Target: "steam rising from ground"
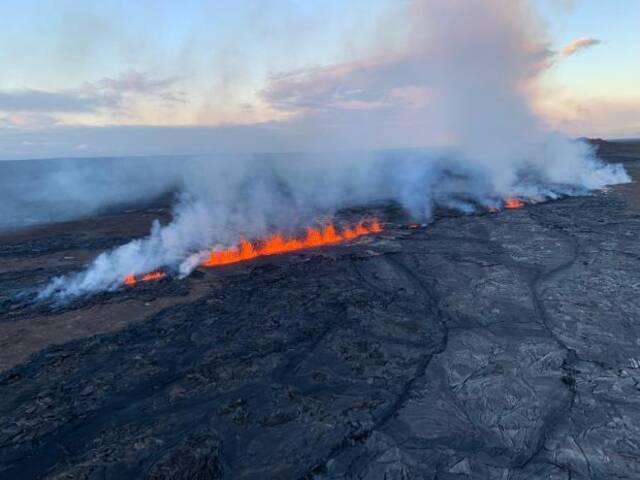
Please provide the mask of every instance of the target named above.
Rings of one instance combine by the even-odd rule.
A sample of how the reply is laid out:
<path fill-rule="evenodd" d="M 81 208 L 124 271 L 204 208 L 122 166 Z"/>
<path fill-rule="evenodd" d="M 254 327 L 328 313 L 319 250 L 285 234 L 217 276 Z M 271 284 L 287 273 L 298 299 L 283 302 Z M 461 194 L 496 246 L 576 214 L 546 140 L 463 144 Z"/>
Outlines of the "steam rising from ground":
<path fill-rule="evenodd" d="M 72 159 L 58 159 L 6 162 L 0 162 L 0 228 L 17 227 L 81 217 L 89 215 L 108 207 L 154 198 L 173 189 L 180 188 L 180 165 L 186 159 L 175 157 L 158 158 L 131 157 L 126 158 Z"/>
<path fill-rule="evenodd" d="M 532 111 L 529 102 L 539 76 L 552 60 L 551 54 L 524 0 L 423 0 L 410 3 L 406 19 L 411 29 L 410 46 L 403 52 L 348 65 L 277 77 L 263 94 L 272 104 L 291 111 L 294 119 L 282 127 L 303 132 L 314 149 L 320 142 L 339 150 L 354 135 L 384 135 L 386 130 L 407 129 L 416 144 L 427 132 L 438 131 L 453 147 L 437 151 L 421 149 L 378 153 L 213 157 L 191 162 L 179 172 L 186 189 L 176 207 L 174 221 L 165 227 L 155 223 L 149 236 L 99 256 L 85 271 L 67 278 L 54 279 L 40 295 L 67 297 L 120 286 L 124 276 L 164 267 L 186 275 L 198 264 L 203 250 L 237 243 L 238 236 L 258 237 L 274 229 L 283 230 L 309 225 L 321 215 L 329 215 L 341 208 L 389 198 L 398 201 L 417 218 L 428 219 L 435 206 L 448 206 L 471 212 L 479 206 L 495 206 L 509 194 L 537 200 L 579 193 L 630 180 L 622 168 L 597 162 L 587 144 L 568 140 L 550 131 Z"/>
<path fill-rule="evenodd" d="M 348 156 L 264 157 L 237 158 L 231 165 L 228 158 L 203 159 L 190 165 L 195 171 L 188 182 L 189 188 L 176 207 L 174 221 L 166 226 L 154 225 L 149 236 L 129 243 L 98 257 L 85 271 L 67 278 L 54 279 L 40 297 L 56 296 L 65 297 L 119 287 L 127 274 L 150 272 L 159 267 L 168 267 L 185 276 L 198 265 L 204 250 L 236 244 L 241 235 L 250 238 L 262 236 L 274 230 L 286 230 L 312 224 L 321 215 L 328 215 L 343 207 L 366 204 L 376 200 L 395 199 L 417 218 L 428 219 L 434 206 L 445 206 L 471 212 L 480 206 L 496 207 L 505 196 L 514 195 L 539 200 L 563 194 L 573 194 L 629 180 L 620 167 L 602 165 L 588 154 L 589 146 L 556 139 L 559 144 L 552 147 L 539 146 L 531 149 L 545 156 L 550 148 L 563 150 L 566 160 L 560 167 L 540 169 L 540 157 L 525 158 L 519 164 L 520 169 L 511 173 L 514 181 L 506 183 L 502 176 L 493 177 L 490 170 L 474 164 L 460 155 L 419 151 L 381 154 L 352 154 Z"/>

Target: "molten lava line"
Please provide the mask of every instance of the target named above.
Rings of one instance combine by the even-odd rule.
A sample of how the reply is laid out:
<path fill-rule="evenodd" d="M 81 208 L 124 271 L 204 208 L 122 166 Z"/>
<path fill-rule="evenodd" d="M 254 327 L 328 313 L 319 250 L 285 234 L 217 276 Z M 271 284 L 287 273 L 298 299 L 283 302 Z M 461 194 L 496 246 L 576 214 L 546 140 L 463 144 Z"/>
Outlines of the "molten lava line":
<path fill-rule="evenodd" d="M 141 276 L 137 276 L 133 274 L 127 275 L 123 281 L 123 284 L 133 286 L 140 282 L 144 282 L 148 281 L 157 280 L 164 278 L 168 275 L 161 271 L 154 271 Z"/>
<path fill-rule="evenodd" d="M 286 237 L 280 232 L 263 239 L 252 243 L 242 238 L 239 246 L 231 247 L 225 250 L 211 251 L 201 265 L 205 267 L 221 266 L 239 262 L 263 256 L 279 254 L 309 248 L 339 243 L 382 231 L 379 221 L 374 219 L 370 222 L 361 222 L 352 228 L 344 228 L 339 234 L 334 225 L 330 224 L 321 229 L 307 228 L 304 238 Z M 123 284 L 130 286 L 143 282 L 165 278 L 167 274 L 159 269 L 143 275 L 129 274 L 123 280 Z"/>
<path fill-rule="evenodd" d="M 201 262 L 202 266 L 207 267 L 222 266 L 252 259 L 263 256 L 285 253 L 303 249 L 338 243 L 354 239 L 361 236 L 381 232 L 382 228 L 377 219 L 370 222 L 361 222 L 352 228 L 345 228 L 339 233 L 334 226 L 330 224 L 321 229 L 307 228 L 304 238 L 286 237 L 279 232 L 263 240 L 252 243 L 242 238 L 239 245 L 223 250 L 211 251 L 206 259 Z"/>
<path fill-rule="evenodd" d="M 509 209 L 514 209 L 524 207 L 525 203 L 519 199 L 515 197 L 506 197 L 503 201 L 504 208 Z M 500 211 L 500 209 L 496 207 L 489 207 L 488 209 L 489 213 L 496 213 Z"/>
<path fill-rule="evenodd" d="M 513 197 L 507 197 L 505 200 L 505 208 L 510 209 L 520 208 L 524 206 L 524 203 L 518 199 Z"/>

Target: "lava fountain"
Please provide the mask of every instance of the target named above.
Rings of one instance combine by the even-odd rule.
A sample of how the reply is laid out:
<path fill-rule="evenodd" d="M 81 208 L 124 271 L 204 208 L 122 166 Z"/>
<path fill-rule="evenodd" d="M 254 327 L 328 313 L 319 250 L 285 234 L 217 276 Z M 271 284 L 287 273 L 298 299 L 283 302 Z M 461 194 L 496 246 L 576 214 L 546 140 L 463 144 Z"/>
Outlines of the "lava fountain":
<path fill-rule="evenodd" d="M 168 275 L 161 271 L 155 271 L 148 273 L 141 276 L 137 276 L 134 274 L 127 275 L 123 281 L 125 285 L 133 286 L 140 282 L 144 282 L 148 281 L 159 280 L 166 277 Z"/>
<path fill-rule="evenodd" d="M 280 233 L 273 234 L 265 239 L 253 243 L 241 238 L 240 245 L 224 250 L 211 251 L 200 264 L 205 267 L 211 267 L 225 265 L 244 261 L 263 256 L 274 255 L 310 248 L 334 244 L 354 239 L 369 234 L 381 232 L 382 228 L 378 220 L 374 220 L 370 222 L 361 222 L 352 228 L 345 228 L 338 232 L 333 224 L 329 224 L 321 229 L 307 228 L 304 238 L 286 237 Z"/>
<path fill-rule="evenodd" d="M 199 264 L 204 267 L 216 267 L 245 261 L 264 256 L 275 255 L 305 249 L 335 244 L 355 239 L 359 237 L 381 232 L 382 227 L 378 219 L 363 221 L 352 227 L 343 228 L 339 230 L 331 223 L 321 228 L 308 227 L 305 234 L 302 238 L 296 237 L 288 237 L 281 233 L 276 233 L 266 238 L 252 242 L 242 238 L 239 245 L 222 250 L 213 250 L 207 253 L 205 258 Z M 140 276 L 133 274 L 127 275 L 123 280 L 124 285 L 132 286 L 142 282 L 165 278 L 167 274 L 158 270 Z"/>
<path fill-rule="evenodd" d="M 510 197 L 509 197 L 505 199 L 504 207 L 508 209 L 511 209 L 520 208 L 524 206 L 524 202 L 516 198 Z"/>

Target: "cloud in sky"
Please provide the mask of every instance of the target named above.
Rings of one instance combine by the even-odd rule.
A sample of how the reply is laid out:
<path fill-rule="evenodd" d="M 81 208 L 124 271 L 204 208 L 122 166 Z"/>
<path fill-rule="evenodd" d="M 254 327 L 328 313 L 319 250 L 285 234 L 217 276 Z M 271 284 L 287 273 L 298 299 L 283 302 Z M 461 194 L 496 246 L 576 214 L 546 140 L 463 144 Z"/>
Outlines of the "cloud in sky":
<path fill-rule="evenodd" d="M 390 108 L 415 108 L 424 106 L 428 93 L 423 73 L 412 57 L 407 55 L 400 55 L 369 59 L 364 61 L 339 64 L 321 68 L 313 68 L 275 75 L 270 78 L 266 88 L 260 92 L 261 98 L 274 108 L 294 113 L 334 110 L 356 110 Z"/>
<path fill-rule="evenodd" d="M 162 78 L 153 77 L 134 70 L 130 70 L 119 75 L 113 78 L 105 77 L 94 83 L 88 82 L 84 83 L 80 91 L 90 95 L 108 97 L 114 99 L 116 104 L 121 102 L 123 97 L 131 94 L 154 98 L 164 101 L 171 102 L 184 102 L 185 92 L 174 90 L 175 84 L 179 81 L 179 77 L 175 76 Z"/>
<path fill-rule="evenodd" d="M 95 82 L 85 82 L 76 88 L 54 91 L 27 89 L 0 90 L 0 111 L 8 114 L 5 121 L 15 126 L 29 126 L 28 118 L 41 118 L 45 114 L 50 117 L 62 114 L 98 114 L 103 111 L 112 114 L 123 113 L 127 108 L 128 101 L 142 98 L 152 102 L 171 103 L 184 103 L 185 93 L 174 88 L 179 77 L 156 78 L 131 69 L 115 77 L 105 77 Z"/>
<path fill-rule="evenodd" d="M 547 103 L 541 106 L 546 116 L 555 126 L 571 135 L 580 136 L 603 137 L 603 132 L 607 132 L 607 138 L 640 138 L 640 95 L 616 99 L 616 98 L 601 99 L 593 98 L 587 100 L 573 95 L 571 91 L 566 91 L 561 94 L 553 96 Z"/>
<path fill-rule="evenodd" d="M 495 135 L 491 128 L 500 128 L 505 136 L 527 124 L 526 130 L 535 130 L 528 109 L 526 93 L 542 71 L 551 63 L 552 53 L 526 1 L 514 0 L 505 5 L 499 0 L 431 0 L 408 2 L 406 28 L 411 32 L 404 50 L 318 68 L 310 68 L 272 76 L 260 96 L 270 107 L 286 111 L 310 132 L 325 131 L 330 128 L 338 132 L 330 137 L 336 145 L 352 144 L 359 134 L 361 145 L 373 140 L 389 145 L 401 141 L 397 146 L 459 142 L 473 142 L 478 137 Z M 314 134 L 308 134 L 310 144 L 314 143 Z"/>
<path fill-rule="evenodd" d="M 74 136 L 73 145 L 84 144 L 86 154 L 104 152 L 105 147 L 136 151 L 166 144 L 167 139 L 173 138 L 172 154 L 197 149 L 212 151 L 252 150 L 257 151 L 336 150 L 366 148 L 414 147 L 457 142 L 467 145 L 494 137 L 519 138 L 519 131 L 537 132 L 537 122 L 528 109 L 527 89 L 549 62 L 550 51 L 525 0 L 513 0 L 506 5 L 500 0 L 414 0 L 404 4 L 408 39 L 403 48 L 392 52 L 375 50 L 354 60 L 272 74 L 258 96 L 267 107 L 288 114 L 285 121 L 269 121 L 238 128 L 219 128 L 216 132 L 187 128 L 171 133 L 164 130 L 148 130 L 144 133 L 164 134 L 150 145 L 147 136 L 116 130 L 89 130 L 85 139 L 79 131 L 66 130 L 65 135 Z M 81 86 L 80 93 L 91 98 L 106 98 L 118 107 L 125 95 L 150 96 L 162 100 L 175 99 L 172 78 L 157 80 L 133 73 Z M 120 140 L 108 142 L 107 133 Z"/>
<path fill-rule="evenodd" d="M 470 136 L 486 127 L 485 111 L 497 118 L 515 118 L 500 108 L 516 105 L 499 92 L 525 92 L 524 101 L 532 100 L 535 79 L 552 63 L 551 76 L 566 79 L 572 63 L 561 60 L 600 42 L 597 38 L 580 38 L 561 49 L 545 36 L 533 0 L 424 0 L 353 2 L 328 1 L 324 13 L 293 0 L 275 1 L 267 7 L 258 2 L 232 2 L 233 9 L 212 8 L 208 17 L 197 0 L 168 4 L 151 12 L 126 5 L 116 12 L 89 1 L 90 18 L 107 19 L 110 26 L 83 58 L 59 58 L 50 51 L 51 38 L 63 39 L 63 47 L 53 49 L 67 54 L 69 44 L 89 43 L 93 27 L 79 37 L 75 29 L 53 29 L 32 40 L 43 57 L 7 54 L 24 51 L 25 45 L 0 52 L 0 60 L 13 67 L 0 84 L 0 148 L 2 157 L 29 156 L 27 147 L 42 145 L 32 156 L 48 155 L 44 145 L 55 145 L 55 155 L 75 154 L 69 145 L 86 145 L 85 154 L 165 152 L 248 150 L 294 150 L 328 145 L 323 135 L 331 139 L 330 148 L 356 148 L 371 139 L 380 148 L 451 142 L 450 131 L 463 132 L 452 123 L 460 121 Z M 568 35 L 571 39 L 586 30 L 607 40 L 607 49 L 615 49 L 615 35 L 582 27 Z M 85 25 L 79 21 L 69 22 L 66 10 L 51 2 L 53 12 L 64 13 L 59 22 L 63 27 Z M 332 20 L 348 18 L 338 29 Z M 449 14 L 455 5 L 465 14 Z M 14 31 L 12 38 L 30 40 Z M 12 144 L 17 133 L 26 137 Z M 504 122 L 505 133 L 514 125 Z M 477 85 L 496 85 L 490 90 Z M 459 31 L 445 31 L 459 25 Z M 487 31 L 488 25 L 501 31 Z M 133 128 L 128 134 L 122 126 Z"/>
<path fill-rule="evenodd" d="M 48 127 L 56 125 L 58 121 L 56 117 L 47 113 L 29 112 L 24 112 L 21 111 L 17 112 L 11 112 L 3 116 L 0 116 L 0 127 L 11 128 L 37 128 Z"/>
<path fill-rule="evenodd" d="M 50 92 L 37 90 L 25 89 L 20 90 L 10 90 L 0 91 L 0 111 L 11 112 L 47 112 L 51 113 L 72 112 L 88 112 L 93 111 L 104 105 L 105 98 L 97 96 L 90 96 L 82 95 L 74 91 Z"/>
<path fill-rule="evenodd" d="M 575 40 L 571 42 L 564 47 L 560 50 L 560 54 L 564 57 L 568 57 L 598 44 L 603 43 L 599 39 L 588 37 L 583 37 Z"/>

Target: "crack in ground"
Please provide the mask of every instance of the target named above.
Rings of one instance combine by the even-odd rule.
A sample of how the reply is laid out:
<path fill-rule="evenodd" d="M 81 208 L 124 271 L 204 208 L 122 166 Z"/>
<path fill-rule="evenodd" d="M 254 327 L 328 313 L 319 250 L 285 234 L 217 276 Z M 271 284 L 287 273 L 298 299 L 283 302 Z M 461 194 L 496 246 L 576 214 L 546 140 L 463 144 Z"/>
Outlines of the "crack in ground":
<path fill-rule="evenodd" d="M 397 270 L 402 272 L 422 293 L 428 301 L 427 313 L 434 311 L 442 328 L 442 339 L 438 348 L 434 351 L 421 357 L 411 378 L 406 382 L 394 401 L 388 408 L 384 410 L 372 426 L 364 431 L 352 434 L 344 438 L 330 450 L 329 454 L 324 457 L 301 476 L 299 480 L 311 480 L 314 476 L 326 472 L 326 465 L 331 461 L 347 450 L 364 443 L 374 432 L 382 429 L 404 406 L 408 400 L 416 382 L 425 375 L 427 369 L 433 358 L 446 350 L 448 343 L 448 328 L 443 319 L 443 313 L 440 308 L 436 296 L 409 267 L 395 257 L 391 252 L 382 257 L 390 263 L 394 265 Z"/>

